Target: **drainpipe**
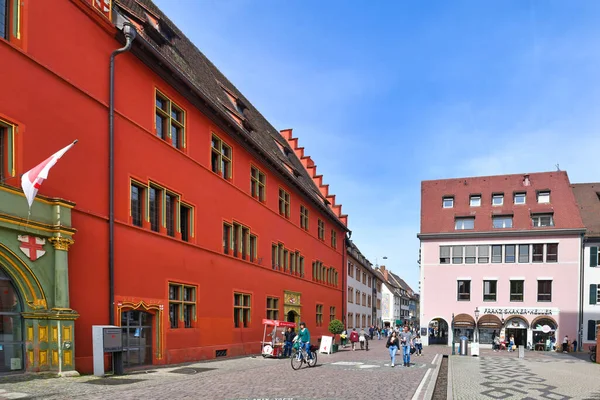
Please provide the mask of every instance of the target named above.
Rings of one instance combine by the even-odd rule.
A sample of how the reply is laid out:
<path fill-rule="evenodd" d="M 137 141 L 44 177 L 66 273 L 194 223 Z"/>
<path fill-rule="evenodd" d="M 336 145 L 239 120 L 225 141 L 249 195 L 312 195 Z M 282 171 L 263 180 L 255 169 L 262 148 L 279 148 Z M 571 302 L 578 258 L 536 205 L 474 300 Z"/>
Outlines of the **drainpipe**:
<path fill-rule="evenodd" d="M 584 274 L 585 270 L 584 261 L 585 241 L 585 234 L 581 234 L 581 241 L 580 264 L 580 288 L 579 311 L 579 328 L 577 333 L 578 341 L 578 348 L 582 348 L 583 340 L 583 330 L 584 318 L 583 314 L 584 300 L 584 294 L 585 290 L 584 285 Z M 573 349 L 576 351 L 578 349 Z"/>
<path fill-rule="evenodd" d="M 347 305 L 347 286 L 346 288 L 347 282 L 347 270 L 346 261 L 347 251 L 349 243 L 345 234 L 344 243 L 342 258 L 342 267 L 341 271 L 342 279 L 342 303 L 341 312 L 342 310 L 341 320 L 344 326 L 344 331 L 347 328 L 346 323 L 347 309 L 346 311 Z"/>
<path fill-rule="evenodd" d="M 123 31 L 126 41 L 125 46 L 112 52 L 110 56 L 109 77 L 109 325 L 115 325 L 114 300 L 114 79 L 115 59 L 117 55 L 129 51 L 136 36 L 136 29 L 130 24 L 126 22 L 123 26 Z"/>

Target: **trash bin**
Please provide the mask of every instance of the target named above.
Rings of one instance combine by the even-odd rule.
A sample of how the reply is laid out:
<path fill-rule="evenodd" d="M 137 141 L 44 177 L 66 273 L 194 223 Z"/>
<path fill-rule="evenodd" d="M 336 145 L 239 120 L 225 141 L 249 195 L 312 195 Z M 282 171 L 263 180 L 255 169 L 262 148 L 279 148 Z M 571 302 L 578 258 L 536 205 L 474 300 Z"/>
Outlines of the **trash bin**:
<path fill-rule="evenodd" d="M 467 356 L 468 354 L 468 338 L 464 336 L 461 336 L 460 339 L 460 343 L 459 354 L 462 356 Z"/>

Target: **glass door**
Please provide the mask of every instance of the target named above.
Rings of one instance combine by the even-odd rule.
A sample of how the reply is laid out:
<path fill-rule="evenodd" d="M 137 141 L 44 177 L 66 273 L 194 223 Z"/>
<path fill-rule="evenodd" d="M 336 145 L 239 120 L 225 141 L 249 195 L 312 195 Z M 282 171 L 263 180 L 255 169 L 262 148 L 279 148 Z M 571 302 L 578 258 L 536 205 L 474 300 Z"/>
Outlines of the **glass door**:
<path fill-rule="evenodd" d="M 0 373 L 14 372 L 24 369 L 23 354 L 23 321 L 21 315 L 22 308 L 20 299 L 9 276 L 0 268 Z"/>
<path fill-rule="evenodd" d="M 134 310 L 122 312 L 121 325 L 123 332 L 122 341 L 123 339 L 123 359 L 125 368 L 152 364 L 152 314 L 141 311 Z"/>

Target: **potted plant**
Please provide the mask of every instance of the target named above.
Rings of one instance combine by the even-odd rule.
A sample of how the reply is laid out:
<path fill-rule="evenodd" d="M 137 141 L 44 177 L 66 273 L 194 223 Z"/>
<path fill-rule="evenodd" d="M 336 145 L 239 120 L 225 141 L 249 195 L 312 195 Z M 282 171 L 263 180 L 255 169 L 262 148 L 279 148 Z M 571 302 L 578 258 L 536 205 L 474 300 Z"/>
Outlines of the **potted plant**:
<path fill-rule="evenodd" d="M 329 324 L 328 330 L 333 336 L 332 352 L 334 352 L 334 353 L 338 351 L 338 345 L 336 342 L 336 336 L 342 333 L 344 329 L 343 325 L 341 321 L 337 319 L 333 319 Z"/>

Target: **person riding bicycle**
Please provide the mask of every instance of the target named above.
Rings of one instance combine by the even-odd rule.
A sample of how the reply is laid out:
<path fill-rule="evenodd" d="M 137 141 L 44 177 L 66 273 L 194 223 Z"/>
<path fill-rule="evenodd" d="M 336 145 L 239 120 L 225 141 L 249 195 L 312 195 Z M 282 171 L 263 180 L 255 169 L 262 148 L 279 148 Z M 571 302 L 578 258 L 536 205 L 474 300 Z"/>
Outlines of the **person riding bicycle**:
<path fill-rule="evenodd" d="M 306 325 L 303 321 L 300 324 L 300 330 L 298 334 L 298 339 L 302 347 L 305 348 L 306 352 L 308 356 L 308 359 L 312 359 L 310 340 L 310 333 L 308 329 L 307 330 Z"/>

